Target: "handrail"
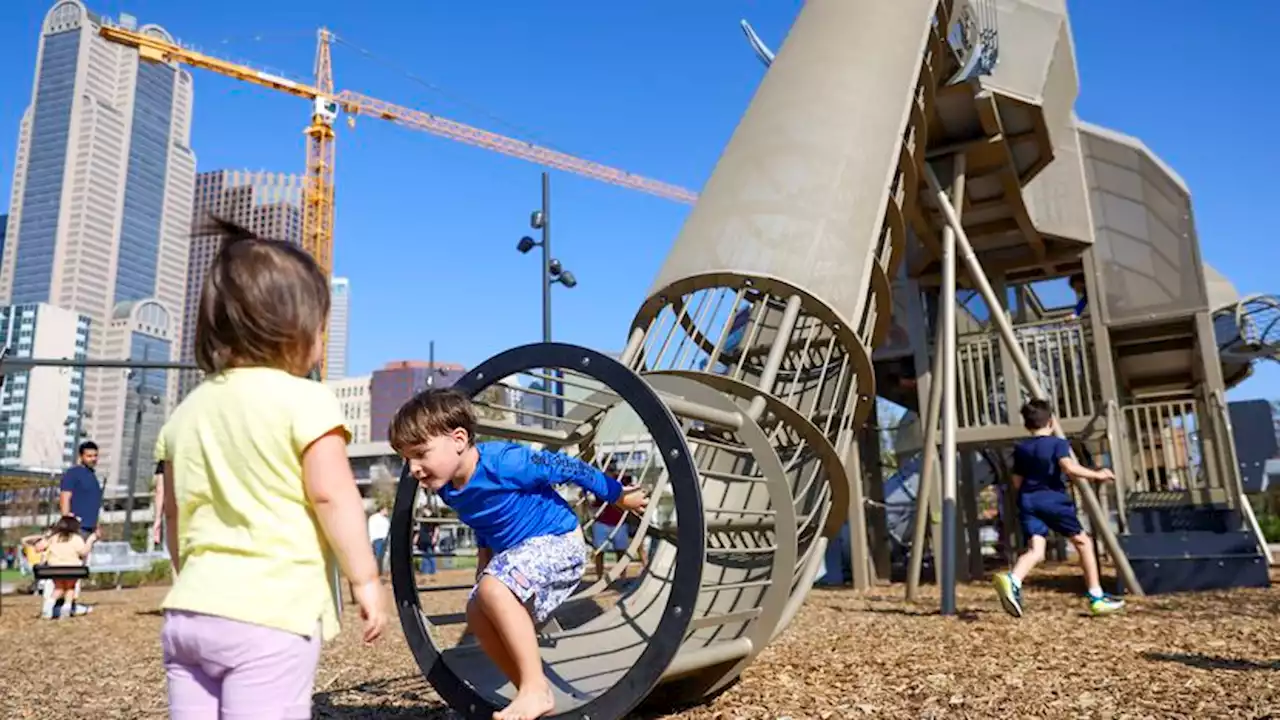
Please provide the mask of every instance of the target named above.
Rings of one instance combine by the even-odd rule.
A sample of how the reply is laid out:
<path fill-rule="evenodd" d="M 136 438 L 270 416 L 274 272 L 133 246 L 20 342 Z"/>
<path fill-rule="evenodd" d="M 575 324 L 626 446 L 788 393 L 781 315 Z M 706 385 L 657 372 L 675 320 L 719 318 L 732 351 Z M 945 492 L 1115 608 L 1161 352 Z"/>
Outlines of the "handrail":
<path fill-rule="evenodd" d="M 949 85 L 967 81 L 975 77 L 991 75 L 998 63 L 999 55 L 999 38 L 996 7 L 994 0 L 959 0 L 955 5 L 947 35 L 948 41 L 956 55 L 960 67 L 948 81 Z"/>
<path fill-rule="evenodd" d="M 1233 489 L 1238 491 L 1238 498 L 1241 508 L 1241 513 L 1255 538 L 1261 551 L 1270 565 L 1273 561 L 1273 554 L 1250 503 L 1243 489 L 1239 472 L 1239 461 L 1234 442 L 1234 433 L 1230 417 L 1229 408 L 1222 391 L 1215 389 L 1210 397 L 1226 435 L 1218 445 L 1226 447 Z"/>
<path fill-rule="evenodd" d="M 1131 479 L 1128 454 L 1130 450 L 1127 446 L 1126 433 L 1120 433 L 1121 416 L 1117 400 L 1113 398 L 1105 402 L 1106 426 L 1106 433 L 1111 464 L 1115 475 L 1116 505 L 1119 526 L 1122 532 L 1128 532 L 1127 505 L 1127 496 Z"/>

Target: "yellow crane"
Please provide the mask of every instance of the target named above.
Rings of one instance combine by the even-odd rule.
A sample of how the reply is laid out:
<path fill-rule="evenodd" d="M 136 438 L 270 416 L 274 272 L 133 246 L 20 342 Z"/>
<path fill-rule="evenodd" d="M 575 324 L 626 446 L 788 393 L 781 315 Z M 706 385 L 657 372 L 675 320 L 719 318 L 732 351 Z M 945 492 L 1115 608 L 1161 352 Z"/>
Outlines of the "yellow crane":
<path fill-rule="evenodd" d="M 104 39 L 137 49 L 141 60 L 159 63 L 180 63 L 304 98 L 312 102 L 311 122 L 306 129 L 306 172 L 303 196 L 302 246 L 330 276 L 332 271 L 334 196 L 335 123 L 341 111 L 351 118 L 364 114 L 543 165 L 685 203 L 696 202 L 696 192 L 460 123 L 346 90 L 334 93 L 331 54 L 332 33 L 323 28 L 319 29 L 312 86 L 183 47 L 155 35 L 103 23 L 99 32 Z M 319 377 L 324 378 L 326 369 L 322 358 Z"/>

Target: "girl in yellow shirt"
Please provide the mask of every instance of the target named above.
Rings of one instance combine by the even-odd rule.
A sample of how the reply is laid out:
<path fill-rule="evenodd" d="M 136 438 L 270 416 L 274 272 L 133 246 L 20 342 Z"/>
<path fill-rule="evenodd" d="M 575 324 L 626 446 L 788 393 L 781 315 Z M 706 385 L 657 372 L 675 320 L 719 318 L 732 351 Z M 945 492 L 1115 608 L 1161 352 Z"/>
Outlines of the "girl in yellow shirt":
<path fill-rule="evenodd" d="M 207 377 L 174 411 L 157 439 L 156 458 L 164 463 L 163 506 L 167 544 L 177 577 L 163 604 L 165 618 L 161 635 L 172 717 L 310 717 L 312 691 L 321 642 L 336 636 L 338 626 L 332 555 L 351 584 L 362 615 L 366 643 L 378 638 L 387 623 L 387 606 L 366 529 L 362 502 L 346 456 L 347 434 L 336 397 L 326 386 L 305 377 L 321 358 L 330 294 L 328 279 L 309 255 L 287 243 L 260 239 L 228 222 L 216 221 L 217 231 L 229 237 L 205 277 L 196 325 L 195 360 Z"/>

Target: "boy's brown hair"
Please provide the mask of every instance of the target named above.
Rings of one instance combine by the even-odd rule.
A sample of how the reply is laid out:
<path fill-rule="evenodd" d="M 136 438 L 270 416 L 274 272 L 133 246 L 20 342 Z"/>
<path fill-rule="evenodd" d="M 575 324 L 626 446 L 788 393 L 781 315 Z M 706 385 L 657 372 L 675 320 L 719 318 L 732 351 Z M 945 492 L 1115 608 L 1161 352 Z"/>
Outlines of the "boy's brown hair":
<path fill-rule="evenodd" d="M 304 251 L 290 243 L 261 238 L 234 223 L 214 217 L 208 231 L 226 235 L 226 240 L 208 271 L 203 285 L 196 327 L 195 360 L 200 369 L 209 375 L 234 367 L 255 366 L 276 367 L 300 376 L 307 374 L 316 339 L 323 331 L 329 313 L 330 297 L 329 281 L 317 263 Z"/>
<path fill-rule="evenodd" d="M 402 455 L 411 448 L 425 444 L 430 438 L 446 435 L 460 428 L 467 432 L 469 444 L 475 444 L 475 413 L 470 399 L 458 390 L 432 388 L 419 393 L 399 408 L 389 426 L 388 437 L 392 448 Z"/>
<path fill-rule="evenodd" d="M 1022 406 L 1021 413 L 1026 429 L 1033 432 L 1042 429 L 1051 423 L 1053 415 L 1053 409 L 1048 401 L 1041 399 L 1032 399 Z"/>

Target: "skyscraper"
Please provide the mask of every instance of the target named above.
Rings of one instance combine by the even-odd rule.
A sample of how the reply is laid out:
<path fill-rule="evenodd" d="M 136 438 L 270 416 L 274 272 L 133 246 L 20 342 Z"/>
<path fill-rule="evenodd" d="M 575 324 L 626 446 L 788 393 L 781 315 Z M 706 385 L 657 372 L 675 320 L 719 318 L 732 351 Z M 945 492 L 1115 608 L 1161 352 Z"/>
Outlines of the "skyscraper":
<path fill-rule="evenodd" d="M 328 328 L 326 367 L 326 380 L 338 380 L 346 377 L 346 371 L 348 348 L 348 334 L 350 291 L 350 284 L 348 278 L 335 277 L 331 278 L 331 304 Z"/>
<path fill-rule="evenodd" d="M 39 367 L 9 373 L 0 389 L 0 406 L 6 411 L 0 414 L 0 435 L 5 441 L 0 446 L 0 467 L 55 471 L 64 468 L 73 461 L 80 434 L 85 371 L 80 368 L 54 367 Z M 84 359 L 87 351 L 90 322 L 87 316 L 45 304 L 44 303 L 0 307 L 0 345 L 17 358 L 46 357 Z"/>
<path fill-rule="evenodd" d="M 301 206 L 304 180 L 301 176 L 278 173 L 223 170 L 200 172 L 196 177 L 191 223 L 185 299 L 183 307 L 183 330 L 180 355 L 182 362 L 193 363 L 196 321 L 202 289 L 207 272 L 224 239 L 222 234 L 211 231 L 210 219 L 215 216 L 241 226 L 261 237 L 297 244 L 301 242 L 302 211 Z M 200 374 L 194 370 L 180 373 L 178 399 L 182 398 L 199 382 Z"/>
<path fill-rule="evenodd" d="M 5 240 L 7 232 L 8 216 L 7 214 L 0 214 L 0 259 L 3 259 L 5 244 Z"/>
<path fill-rule="evenodd" d="M 187 271 L 190 217 L 196 158 L 189 145 L 193 87 L 191 74 L 173 65 L 140 62 L 137 50 L 103 40 L 97 31 L 105 21 L 77 0 L 58 0 L 46 15 L 40 34 L 32 96 L 21 122 L 13 180 L 10 230 L 0 271 L 0 304 L 24 306 L 45 303 L 89 318 L 88 357 L 177 360 Z M 88 436 L 101 447 L 100 468 L 111 484 L 121 484 L 127 463 L 126 426 L 133 428 L 137 399 L 159 395 L 162 405 L 177 394 L 177 377 L 160 370 L 131 376 L 126 370 L 85 370 L 83 416 Z M 154 428 L 145 426 L 140 450 L 149 458 Z M 172 40 L 163 28 L 146 24 L 139 31 Z M 144 378 L 143 393 L 134 391 Z"/>

